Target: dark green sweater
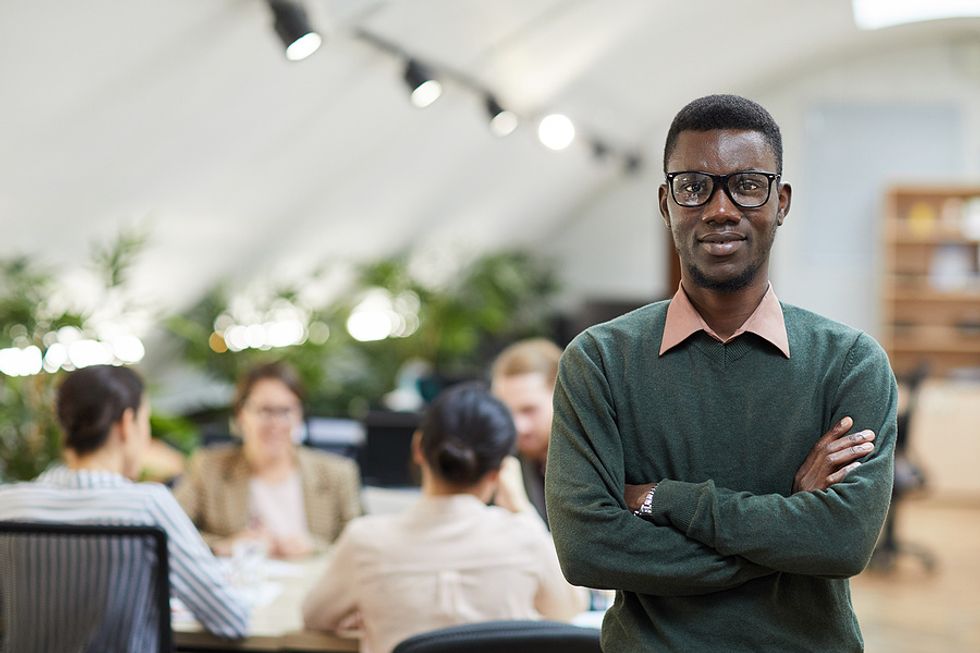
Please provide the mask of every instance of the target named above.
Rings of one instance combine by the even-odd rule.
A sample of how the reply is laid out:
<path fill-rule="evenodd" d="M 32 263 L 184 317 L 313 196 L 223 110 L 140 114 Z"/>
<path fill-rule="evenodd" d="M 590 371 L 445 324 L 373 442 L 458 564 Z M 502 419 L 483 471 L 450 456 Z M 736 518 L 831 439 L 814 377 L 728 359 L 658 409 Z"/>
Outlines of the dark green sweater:
<path fill-rule="evenodd" d="M 744 334 L 725 345 L 700 332 L 658 357 L 668 302 L 659 302 L 583 332 L 569 346 L 562 359 L 555 395 L 555 416 L 546 476 L 547 509 L 563 570 L 572 584 L 620 590 L 603 623 L 602 643 L 605 653 L 633 651 L 751 652 L 766 651 L 861 651 L 864 645 L 851 605 L 847 578 L 860 572 L 868 561 L 884 519 L 891 494 L 897 396 L 895 381 L 882 348 L 868 335 L 790 305 L 782 305 L 791 354 L 788 360 L 773 345 L 753 334 Z M 791 493 L 795 474 L 816 440 L 844 415 L 853 417 L 855 431 L 867 428 L 877 433 L 876 448 L 845 480 L 826 491 Z M 635 517 L 626 509 L 623 484 L 659 483 L 653 503 L 654 524 Z"/>

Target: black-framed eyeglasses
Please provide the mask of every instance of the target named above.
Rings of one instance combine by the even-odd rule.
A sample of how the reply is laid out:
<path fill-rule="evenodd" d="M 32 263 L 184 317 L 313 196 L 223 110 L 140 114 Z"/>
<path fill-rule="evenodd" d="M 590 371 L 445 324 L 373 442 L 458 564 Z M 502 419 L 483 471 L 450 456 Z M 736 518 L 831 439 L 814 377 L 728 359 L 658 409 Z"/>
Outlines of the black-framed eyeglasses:
<path fill-rule="evenodd" d="M 734 204 L 741 208 L 756 208 L 765 204 L 769 199 L 773 182 L 780 178 L 780 174 L 754 171 L 735 172 L 728 175 L 714 175 L 698 171 L 681 171 L 666 174 L 666 179 L 674 200 L 678 205 L 686 207 L 699 207 L 708 203 L 718 187 L 723 188 L 725 193 Z"/>
<path fill-rule="evenodd" d="M 264 421 L 284 420 L 289 421 L 302 417 L 302 410 L 299 405 L 293 406 L 285 406 L 263 405 L 254 404 L 246 401 L 245 408 Z"/>

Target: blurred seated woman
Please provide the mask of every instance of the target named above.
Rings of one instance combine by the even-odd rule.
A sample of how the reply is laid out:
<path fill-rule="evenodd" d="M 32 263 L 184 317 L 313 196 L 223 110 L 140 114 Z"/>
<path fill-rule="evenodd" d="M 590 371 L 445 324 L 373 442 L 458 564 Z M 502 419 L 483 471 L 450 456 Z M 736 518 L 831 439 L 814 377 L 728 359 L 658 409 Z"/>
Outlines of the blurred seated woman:
<path fill-rule="evenodd" d="M 334 541 L 348 521 L 361 514 L 360 479 L 356 463 L 343 457 L 297 446 L 294 437 L 301 427 L 303 391 L 296 371 L 282 363 L 269 363 L 251 369 L 239 381 L 233 405 L 234 416 L 243 443 L 199 449 L 190 460 L 188 470 L 174 490 L 178 500 L 217 555 L 231 555 L 237 543 L 256 543 L 273 557 L 295 557 L 311 553 L 317 543 L 324 545 Z"/>
<path fill-rule="evenodd" d="M 467 622 L 503 619 L 568 619 L 585 609 L 584 593 L 568 584 L 563 577 L 549 533 L 520 488 L 519 472 L 501 475 L 501 466 L 515 444 L 516 432 L 508 409 L 478 384 L 462 384 L 445 391 L 430 408 L 413 442 L 413 456 L 422 469 L 422 498 L 404 514 L 368 516 L 353 521 L 339 539 L 324 575 L 305 599 L 303 610 L 306 628 L 333 631 L 358 622 L 363 623 L 362 653 L 389 653 L 400 640 L 424 631 Z M 486 505 L 496 493 L 496 506 Z"/>
<path fill-rule="evenodd" d="M 150 441 L 149 405 L 141 378 L 130 368 L 96 365 L 71 372 L 57 390 L 56 411 L 65 436 L 65 464 L 46 471 L 33 482 L 0 486 L 0 520 L 125 525 L 157 525 L 167 532 L 171 593 L 182 601 L 206 629 L 218 635 L 235 638 L 245 636 L 249 612 L 226 583 L 217 562 L 195 528 L 166 487 L 156 483 L 135 483 L 144 453 Z M 115 650 L 146 650 L 153 645 L 156 635 L 155 625 L 140 623 L 141 632 L 102 633 L 99 641 Z M 70 574 L 70 566 L 61 566 L 61 574 Z"/>

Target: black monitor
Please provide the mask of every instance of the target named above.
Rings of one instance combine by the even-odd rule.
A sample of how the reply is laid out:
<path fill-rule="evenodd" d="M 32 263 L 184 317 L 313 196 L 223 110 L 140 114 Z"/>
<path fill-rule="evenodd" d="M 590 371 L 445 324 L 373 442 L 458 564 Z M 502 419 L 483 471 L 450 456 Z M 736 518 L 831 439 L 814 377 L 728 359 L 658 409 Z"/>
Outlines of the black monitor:
<path fill-rule="evenodd" d="M 363 420 L 365 431 L 365 442 L 358 458 L 363 483 L 370 486 L 383 487 L 411 487 L 420 485 L 420 475 L 417 468 L 412 461 L 411 446 L 412 437 L 421 420 L 421 413 L 373 411 L 367 414 Z"/>
<path fill-rule="evenodd" d="M 311 416 L 307 418 L 303 443 L 308 446 L 357 460 L 365 442 L 365 429 L 363 424 L 353 419 Z"/>

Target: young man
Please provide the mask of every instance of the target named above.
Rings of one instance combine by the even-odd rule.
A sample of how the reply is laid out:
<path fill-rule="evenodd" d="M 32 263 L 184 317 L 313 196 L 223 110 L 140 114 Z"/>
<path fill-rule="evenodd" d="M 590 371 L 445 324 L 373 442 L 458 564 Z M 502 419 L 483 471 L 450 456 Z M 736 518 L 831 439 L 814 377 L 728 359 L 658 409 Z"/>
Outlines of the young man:
<path fill-rule="evenodd" d="M 553 396 L 561 353 L 561 349 L 551 341 L 540 338 L 519 341 L 504 349 L 497 357 L 492 368 L 492 392 L 511 412 L 517 431 L 517 446 L 524 484 L 529 499 L 547 525 L 544 491 L 544 474 L 553 417 Z"/>
<path fill-rule="evenodd" d="M 681 259 L 681 285 L 671 301 L 652 304 L 580 334 L 563 355 L 555 396 L 555 422 L 546 478 L 546 492 L 553 534 L 566 576 L 575 584 L 619 590 L 603 626 L 603 651 L 862 651 L 863 641 L 851 606 L 847 578 L 860 572 L 868 561 L 887 510 L 892 483 L 897 391 L 887 358 L 878 344 L 865 334 L 777 300 L 768 278 L 769 252 L 790 208 L 791 188 L 781 181 L 782 149 L 779 128 L 764 108 L 742 97 L 720 95 L 697 99 L 678 112 L 667 135 L 664 160 L 666 182 L 659 189 L 660 211 Z"/>

